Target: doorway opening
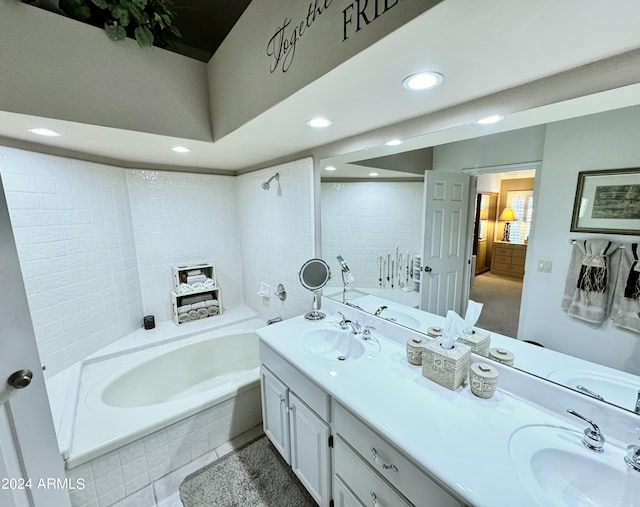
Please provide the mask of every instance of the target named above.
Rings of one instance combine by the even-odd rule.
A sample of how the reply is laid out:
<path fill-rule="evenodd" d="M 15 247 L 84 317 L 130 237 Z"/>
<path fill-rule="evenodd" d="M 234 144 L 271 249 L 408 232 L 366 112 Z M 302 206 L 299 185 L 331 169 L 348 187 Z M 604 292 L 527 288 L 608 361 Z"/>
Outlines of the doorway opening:
<path fill-rule="evenodd" d="M 484 305 L 477 326 L 517 339 L 527 245 L 532 224 L 534 185 L 537 164 L 532 164 L 530 169 L 525 169 L 519 166 L 516 170 L 506 167 L 484 168 L 481 174 L 477 174 L 473 237 L 473 258 L 475 262 L 471 278 L 469 298 Z"/>

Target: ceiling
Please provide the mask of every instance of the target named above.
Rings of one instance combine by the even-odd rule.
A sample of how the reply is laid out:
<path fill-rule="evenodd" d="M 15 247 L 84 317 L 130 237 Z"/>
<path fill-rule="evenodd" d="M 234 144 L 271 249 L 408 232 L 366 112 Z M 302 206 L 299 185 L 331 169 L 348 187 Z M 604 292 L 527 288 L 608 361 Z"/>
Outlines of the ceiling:
<path fill-rule="evenodd" d="M 174 21 L 175 26 L 180 30 L 182 38 L 172 38 L 169 50 L 204 62 L 208 62 L 249 4 L 251 0 L 173 0 L 173 10 L 176 14 Z"/>
<path fill-rule="evenodd" d="M 534 7 L 526 1 L 527 15 L 523 15 L 522 2 L 446 0 L 231 133 L 212 143 L 47 119 L 47 126 L 62 132 L 64 136 L 37 142 L 56 153 L 70 153 L 131 167 L 152 167 L 234 174 L 275 161 L 312 154 L 318 147 L 345 142 L 345 150 L 361 149 L 357 135 L 438 112 L 571 69 L 640 48 L 640 33 L 637 29 L 637 20 L 640 16 L 640 3 L 634 0 L 624 0 L 626 16 L 593 0 L 586 8 L 584 0 L 539 0 Z M 33 136 L 25 132 L 38 118 L 0 111 L 0 136 L 13 141 L 34 143 Z M 445 76 L 444 83 L 436 89 L 421 93 L 409 92 L 401 86 L 402 79 L 413 72 L 424 69 L 437 70 Z M 308 128 L 303 123 L 320 111 L 334 121 L 333 127 L 319 131 Z M 186 40 L 204 38 L 208 23 L 184 29 Z M 184 1 L 185 12 L 198 13 L 202 5 L 215 2 L 204 0 Z M 193 151 L 182 155 L 169 153 L 166 148 L 177 143 L 189 146 Z M 230 20 L 240 12 L 239 8 L 228 13 Z M 232 5 L 237 2 L 231 1 L 215 3 Z M 389 136 L 395 136 L 393 128 L 388 128 Z"/>

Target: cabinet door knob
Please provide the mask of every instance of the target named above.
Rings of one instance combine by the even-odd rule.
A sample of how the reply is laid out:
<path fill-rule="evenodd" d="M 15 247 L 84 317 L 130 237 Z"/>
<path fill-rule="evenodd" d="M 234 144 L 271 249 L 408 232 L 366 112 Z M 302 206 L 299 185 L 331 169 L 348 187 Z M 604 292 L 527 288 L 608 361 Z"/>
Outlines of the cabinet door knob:
<path fill-rule="evenodd" d="M 370 490 L 370 492 L 372 499 L 372 505 L 374 505 L 374 507 L 377 503 L 377 497 L 374 491 L 372 490 Z"/>

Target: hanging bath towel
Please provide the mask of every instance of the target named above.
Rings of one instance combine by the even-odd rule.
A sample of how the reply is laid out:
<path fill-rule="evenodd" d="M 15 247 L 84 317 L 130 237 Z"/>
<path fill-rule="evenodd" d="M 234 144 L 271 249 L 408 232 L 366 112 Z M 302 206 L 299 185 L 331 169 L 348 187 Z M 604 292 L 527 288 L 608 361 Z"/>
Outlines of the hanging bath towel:
<path fill-rule="evenodd" d="M 640 264 L 638 254 L 638 244 L 635 243 L 630 245 L 622 252 L 617 284 L 614 297 L 613 315 L 612 319 L 615 326 L 630 330 L 640 334 Z"/>
<path fill-rule="evenodd" d="M 617 274 L 620 260 L 619 245 L 606 240 L 582 240 L 575 242 L 573 249 L 565 285 L 565 290 L 562 302 L 562 308 L 574 317 L 595 324 L 602 324 L 609 316 L 613 297 L 615 280 L 612 276 Z"/>

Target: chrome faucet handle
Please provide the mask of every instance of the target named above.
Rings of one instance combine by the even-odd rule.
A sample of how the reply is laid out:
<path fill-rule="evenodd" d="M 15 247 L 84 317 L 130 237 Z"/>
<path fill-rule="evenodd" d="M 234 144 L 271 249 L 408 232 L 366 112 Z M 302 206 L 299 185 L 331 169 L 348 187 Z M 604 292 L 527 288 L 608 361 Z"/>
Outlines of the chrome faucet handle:
<path fill-rule="evenodd" d="M 605 439 L 602 433 L 596 423 L 575 411 L 571 409 L 567 409 L 568 413 L 581 419 L 588 423 L 591 427 L 584 430 L 584 435 L 582 442 L 584 446 L 596 452 L 603 452 L 603 450 Z"/>
<path fill-rule="evenodd" d="M 640 445 L 628 445 L 627 448 L 627 454 L 624 459 L 627 466 L 629 468 L 636 471 L 636 472 L 640 472 Z"/>
<path fill-rule="evenodd" d="M 377 329 L 373 326 L 366 326 L 362 332 L 363 336 L 363 339 L 366 340 L 370 339 L 371 335 L 371 331 Z"/>
<path fill-rule="evenodd" d="M 341 329 L 346 329 L 347 327 L 347 323 L 350 322 L 345 316 L 342 312 L 338 311 L 337 310 L 337 314 L 341 317 L 341 321 L 339 323 L 339 327 L 340 325 Z"/>
<path fill-rule="evenodd" d="M 589 396 L 599 400 L 601 401 L 605 401 L 603 397 L 599 394 L 579 384 L 575 386 L 577 390 Z"/>
<path fill-rule="evenodd" d="M 639 414 L 640 414 L 640 390 L 638 390 L 638 391 L 635 408 L 635 412 Z"/>

